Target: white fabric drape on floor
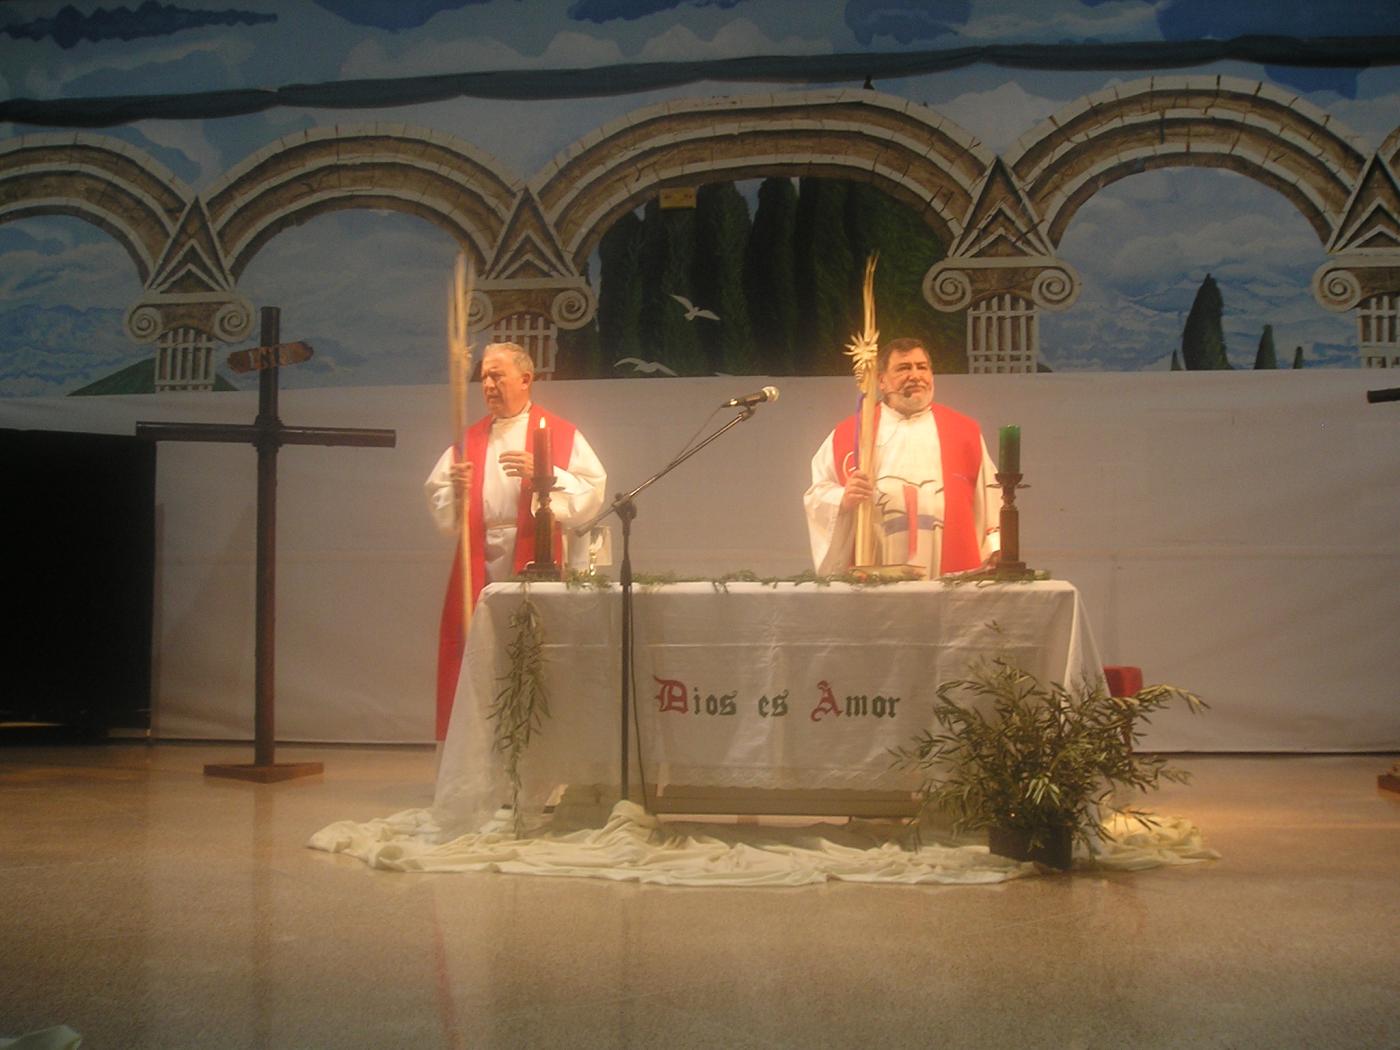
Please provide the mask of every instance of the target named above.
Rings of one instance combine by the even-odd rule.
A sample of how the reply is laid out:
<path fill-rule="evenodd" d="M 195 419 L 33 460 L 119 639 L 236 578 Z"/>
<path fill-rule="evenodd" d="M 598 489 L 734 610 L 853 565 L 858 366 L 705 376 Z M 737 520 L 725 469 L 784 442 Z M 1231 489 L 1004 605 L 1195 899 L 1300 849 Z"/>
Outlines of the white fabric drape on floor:
<path fill-rule="evenodd" d="M 484 872 L 596 878 L 676 886 L 795 886 L 834 881 L 897 884 L 989 884 L 1036 874 L 1037 867 L 990 854 L 985 846 L 949 843 L 911 843 L 907 827 L 871 822 L 793 826 L 663 823 L 633 803 L 618 802 L 601 826 L 586 827 L 588 815 L 557 813 L 551 824 L 517 840 L 512 835 L 506 812 L 481 831 L 443 840 L 429 810 L 411 810 L 368 823 L 338 822 L 318 831 L 308 843 L 312 848 L 351 855 L 378 869 L 406 872 Z M 1172 817 L 1153 829 L 1132 822 L 1112 824 L 1095 857 L 1081 856 L 1076 863 L 1128 871 L 1212 859 L 1219 855 L 1203 846 L 1199 832 L 1186 821 Z"/>

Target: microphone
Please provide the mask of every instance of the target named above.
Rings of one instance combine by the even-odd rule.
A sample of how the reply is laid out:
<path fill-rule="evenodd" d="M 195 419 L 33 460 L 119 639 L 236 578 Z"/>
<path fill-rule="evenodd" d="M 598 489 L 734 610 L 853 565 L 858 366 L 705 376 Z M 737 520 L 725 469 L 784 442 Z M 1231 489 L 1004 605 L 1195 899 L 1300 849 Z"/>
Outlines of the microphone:
<path fill-rule="evenodd" d="M 726 401 L 721 407 L 752 407 L 760 403 L 779 400 L 779 390 L 773 386 L 766 386 L 759 391 Z"/>

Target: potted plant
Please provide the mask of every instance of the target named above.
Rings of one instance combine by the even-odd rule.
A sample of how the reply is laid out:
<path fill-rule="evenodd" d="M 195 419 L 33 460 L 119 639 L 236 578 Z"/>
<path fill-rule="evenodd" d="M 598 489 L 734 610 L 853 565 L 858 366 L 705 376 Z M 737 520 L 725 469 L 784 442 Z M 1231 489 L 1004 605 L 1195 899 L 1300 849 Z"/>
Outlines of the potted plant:
<path fill-rule="evenodd" d="M 1072 691 L 1054 682 L 1048 686 L 1001 658 L 975 662 L 965 678 L 940 684 L 933 712 L 936 727 L 921 732 L 911 747 L 893 749 L 896 767 L 923 771 L 924 808 L 950 813 L 957 831 L 987 828 L 992 853 L 1037 861 L 1062 869 L 1069 869 L 1075 840 L 1091 846 L 1105 811 L 1123 812 L 1151 824 L 1150 814 L 1111 804 L 1117 789 L 1154 790 L 1162 780 L 1185 782 L 1190 774 L 1168 765 L 1162 756 L 1139 753 L 1133 747 L 1150 715 L 1174 702 L 1184 702 L 1193 713 L 1207 707 L 1196 695 L 1168 684 L 1148 686 L 1131 697 L 1113 697 L 1100 685 L 1083 685 Z"/>

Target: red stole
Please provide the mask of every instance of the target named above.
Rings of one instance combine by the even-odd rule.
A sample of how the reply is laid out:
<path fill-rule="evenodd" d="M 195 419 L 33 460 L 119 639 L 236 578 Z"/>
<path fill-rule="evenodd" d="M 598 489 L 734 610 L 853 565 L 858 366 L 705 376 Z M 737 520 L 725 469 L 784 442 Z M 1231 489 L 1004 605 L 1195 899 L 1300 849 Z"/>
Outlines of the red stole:
<path fill-rule="evenodd" d="M 944 574 L 974 568 L 981 564 L 980 541 L 974 525 L 974 498 L 978 495 L 977 482 L 983 463 L 982 433 L 976 421 L 941 404 L 935 402 L 931 407 L 939 438 L 944 502 L 943 533 L 939 572 Z M 858 417 L 853 415 L 841 421 L 834 430 L 833 449 L 837 481 L 844 486 L 849 474 L 847 465 L 854 463 Z M 874 425 L 878 430 L 882 405 L 876 405 Z M 875 478 L 868 465 L 862 463 L 862 469 Z"/>
<path fill-rule="evenodd" d="M 440 621 L 436 697 L 436 740 L 445 740 L 465 646 L 462 592 L 461 543 L 456 548 Z M 474 608 L 485 582 L 483 487 L 487 444 L 494 416 L 487 415 L 467 429 L 464 436 L 465 459 L 475 467 L 468 495 L 468 517 L 471 533 L 472 604 Z M 526 429 L 525 451 L 533 451 L 533 437 L 543 419 L 550 429 L 554 462 L 566 469 L 571 459 L 576 427 L 557 416 L 532 404 Z M 532 506 L 533 488 L 522 482 L 517 508 L 513 572 L 519 574 L 535 557 L 535 532 Z M 554 560 L 562 565 L 562 533 L 556 525 L 553 537 Z"/>

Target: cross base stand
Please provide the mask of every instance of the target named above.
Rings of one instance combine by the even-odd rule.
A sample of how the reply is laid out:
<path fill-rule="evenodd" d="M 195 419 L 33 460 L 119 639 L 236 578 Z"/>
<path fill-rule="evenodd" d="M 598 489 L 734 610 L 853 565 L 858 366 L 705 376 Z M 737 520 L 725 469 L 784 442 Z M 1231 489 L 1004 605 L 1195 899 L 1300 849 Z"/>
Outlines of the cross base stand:
<path fill-rule="evenodd" d="M 296 763 L 274 763 L 262 765 L 255 763 L 227 764 L 206 764 L 203 771 L 205 776 L 235 779 L 260 783 L 279 782 L 303 777 L 321 775 L 323 771 L 323 764 L 319 762 L 300 762 Z"/>

